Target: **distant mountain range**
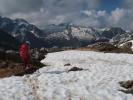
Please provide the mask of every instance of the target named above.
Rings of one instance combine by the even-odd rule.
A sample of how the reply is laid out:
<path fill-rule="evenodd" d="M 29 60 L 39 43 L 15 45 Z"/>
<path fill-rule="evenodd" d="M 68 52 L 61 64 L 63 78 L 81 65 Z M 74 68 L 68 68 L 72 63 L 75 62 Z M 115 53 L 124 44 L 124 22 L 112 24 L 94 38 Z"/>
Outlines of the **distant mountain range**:
<path fill-rule="evenodd" d="M 101 29 L 91 27 L 79 26 L 68 23 L 64 23 L 57 25 L 49 25 L 44 27 L 44 29 L 40 29 L 34 25 L 30 24 L 26 21 L 23 19 L 17 19 L 13 20 L 8 18 L 2 17 L 0 17 L 0 29 L 4 31 L 0 32 L 0 36 L 3 32 L 4 35 L 5 33 L 11 36 L 9 37 L 15 40 L 13 41 L 18 41 L 16 43 L 28 40 L 29 41 L 31 42 L 31 47 L 34 48 L 38 48 L 45 47 L 49 48 L 54 47 L 68 47 L 75 48 L 79 47 L 84 46 L 98 42 L 110 42 L 116 45 L 132 39 L 133 39 L 133 35 L 132 32 L 126 32 L 126 31 L 122 29 L 117 27 L 113 27 L 109 28 Z M 3 39 L 3 40 L 7 40 L 6 35 Z M 1 44 L 1 40 L 0 42 Z M 18 45 L 17 43 L 16 45 Z"/>

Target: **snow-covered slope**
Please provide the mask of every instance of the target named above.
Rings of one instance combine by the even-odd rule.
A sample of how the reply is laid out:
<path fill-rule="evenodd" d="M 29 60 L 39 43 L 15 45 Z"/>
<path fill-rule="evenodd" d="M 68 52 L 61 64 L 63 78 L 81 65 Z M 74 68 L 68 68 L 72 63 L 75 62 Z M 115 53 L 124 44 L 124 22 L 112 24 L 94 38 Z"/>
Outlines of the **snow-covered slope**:
<path fill-rule="evenodd" d="M 33 75 L 28 75 L 21 77 L 13 77 L 2 79 L 0 81 L 0 100 L 132 100 L 133 96 L 130 94 L 125 94 L 119 91 L 117 91 L 121 88 L 118 83 L 120 81 L 124 81 L 133 79 L 133 65 L 132 58 L 133 60 L 133 55 L 125 54 L 119 54 L 101 53 L 89 51 L 62 51 L 64 52 L 50 53 L 47 55 L 46 59 L 45 59 L 41 61 L 49 66 L 42 68 L 34 73 Z M 69 72 L 68 73 L 68 69 L 69 69 L 73 67 L 79 67 L 85 69 L 81 71 Z M 65 66 L 63 65 L 68 63 L 72 64 L 69 66 Z"/>

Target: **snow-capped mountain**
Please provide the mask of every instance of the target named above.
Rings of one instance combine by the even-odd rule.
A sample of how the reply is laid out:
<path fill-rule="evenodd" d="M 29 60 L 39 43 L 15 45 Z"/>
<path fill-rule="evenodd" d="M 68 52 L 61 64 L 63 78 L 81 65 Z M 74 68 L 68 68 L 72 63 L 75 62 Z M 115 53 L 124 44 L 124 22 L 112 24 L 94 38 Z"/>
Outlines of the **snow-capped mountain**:
<path fill-rule="evenodd" d="M 45 28 L 44 31 L 47 32 L 48 36 L 47 34 L 46 38 L 50 38 L 52 41 L 52 39 L 63 38 L 67 40 L 70 40 L 72 38 L 76 38 L 79 43 L 80 46 L 85 46 L 89 44 L 92 44 L 96 42 L 108 42 L 113 38 L 116 36 L 117 36 L 127 33 L 124 30 L 118 27 L 114 27 L 102 29 L 93 28 L 93 27 L 78 26 L 70 24 L 61 24 L 59 25 L 51 25 Z"/>
<path fill-rule="evenodd" d="M 113 37 L 110 41 L 111 42 L 118 45 L 133 39 L 133 35 L 132 32 L 126 32 L 123 34 L 119 34 Z"/>
<path fill-rule="evenodd" d="M 0 28 L 7 32 L 21 42 L 25 40 L 27 40 L 31 42 L 31 47 L 38 47 L 36 48 L 45 47 L 70 47 L 74 48 L 84 46 L 98 42 L 109 42 L 118 43 L 120 41 L 126 41 L 125 40 L 125 39 L 123 40 L 123 36 L 125 36 L 127 34 L 132 38 L 132 34 L 130 34 L 126 33 L 123 29 L 115 27 L 113 28 L 98 29 L 96 28 L 86 26 L 82 26 L 74 25 L 70 23 L 64 23 L 57 25 L 52 24 L 52 25 L 45 26 L 43 30 L 29 23 L 23 19 L 17 19 L 13 20 L 8 18 L 2 17 L 0 17 Z M 115 41 L 119 41 L 117 42 Z"/>
<path fill-rule="evenodd" d="M 32 45 L 31 47 L 38 47 L 45 46 L 45 42 L 39 38 L 43 35 L 45 35 L 42 30 L 38 28 L 34 25 L 30 24 L 26 21 L 22 19 L 18 19 L 12 20 L 8 18 L 2 17 L 0 17 L 0 28 L 7 32 L 21 42 L 23 41 L 27 41 L 26 40 L 30 41 Z"/>

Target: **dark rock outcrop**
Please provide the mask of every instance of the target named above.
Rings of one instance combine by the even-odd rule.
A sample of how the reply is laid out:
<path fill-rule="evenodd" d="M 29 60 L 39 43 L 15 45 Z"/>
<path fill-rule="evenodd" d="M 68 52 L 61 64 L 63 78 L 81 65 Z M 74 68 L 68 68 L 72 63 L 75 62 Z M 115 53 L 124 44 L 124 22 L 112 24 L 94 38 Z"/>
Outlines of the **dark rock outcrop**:
<path fill-rule="evenodd" d="M 63 66 L 72 66 L 70 65 L 72 64 L 68 63 Z"/>
<path fill-rule="evenodd" d="M 8 60 L 15 62 L 22 62 L 20 56 L 18 52 L 12 50 L 8 50 L 6 51 L 5 52 L 5 59 Z"/>
<path fill-rule="evenodd" d="M 117 53 L 122 52 L 122 50 L 115 46 L 109 43 L 105 42 L 99 42 L 91 45 L 89 45 L 86 47 L 80 48 L 80 50 L 88 50 L 102 52 L 109 52 L 112 53 L 110 52 L 114 53 L 112 52 Z"/>
<path fill-rule="evenodd" d="M 121 91 L 128 94 L 133 94 L 133 80 L 129 80 L 127 81 L 123 81 L 119 82 L 120 86 L 126 88 L 124 89 L 119 90 Z"/>
<path fill-rule="evenodd" d="M 129 41 L 127 42 L 126 42 L 119 46 L 119 49 L 120 47 L 123 51 L 123 52 L 127 53 L 131 53 L 132 55 L 133 52 L 131 46 L 132 48 L 132 43 L 133 42 Z"/>
<path fill-rule="evenodd" d="M 45 48 L 37 49 L 36 47 L 35 49 L 31 49 L 31 54 L 32 58 L 31 62 L 33 65 L 40 66 L 45 66 L 41 63 L 39 62 L 46 57 L 44 56 L 47 54 L 47 50 L 46 52 Z"/>
<path fill-rule="evenodd" d="M 84 68 L 73 67 L 72 68 L 68 70 L 68 72 L 73 71 L 82 71 L 83 69 Z"/>

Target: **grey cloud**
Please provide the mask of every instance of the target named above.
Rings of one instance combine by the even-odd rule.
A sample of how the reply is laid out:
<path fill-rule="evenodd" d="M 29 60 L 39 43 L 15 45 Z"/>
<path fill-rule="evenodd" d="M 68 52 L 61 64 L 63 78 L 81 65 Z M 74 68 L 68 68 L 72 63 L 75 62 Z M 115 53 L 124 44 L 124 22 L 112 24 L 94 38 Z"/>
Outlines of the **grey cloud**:
<path fill-rule="evenodd" d="M 88 10 L 93 8 L 97 8 L 99 3 L 99 0 L 65 0 L 2 0 L 1 3 L 1 5 L 8 5 L 8 3 L 11 3 L 10 7 L 10 9 L 10 10 L 1 6 L 0 11 L 0 12 L 4 11 L 4 15 L 10 16 L 12 18 L 17 18 L 19 17 L 24 18 L 30 22 L 34 23 L 40 26 L 42 26 L 46 24 L 56 23 L 58 24 L 60 22 L 73 22 L 80 17 L 82 10 Z M 11 8 L 11 7 L 15 7 L 13 8 Z M 4 10 L 1 10 L 2 9 Z M 12 14 L 9 14 L 10 13 Z"/>
<path fill-rule="evenodd" d="M 64 22 L 71 22 L 75 24 L 81 25 L 85 25 L 97 27 L 103 27 L 116 26 L 121 27 L 125 29 L 132 29 L 133 27 L 133 21 L 132 23 L 133 15 L 133 6 L 132 8 L 133 1 L 131 0 L 124 0 L 123 2 L 123 6 L 122 8 L 118 8 L 113 11 L 110 13 L 106 12 L 105 10 L 101 11 L 96 10 L 96 8 L 98 8 L 101 0 L 0 0 L 0 14 L 4 16 L 10 17 L 14 19 L 15 18 L 23 18 L 32 23 L 42 28 L 46 25 L 49 24 L 58 24 Z"/>
<path fill-rule="evenodd" d="M 122 9 L 118 8 L 116 10 L 112 11 L 111 16 L 109 16 L 108 24 L 111 26 L 116 26 L 121 27 L 125 29 L 128 29 L 133 30 L 133 21 L 132 23 L 133 15 L 133 9 L 128 9 L 120 8 Z"/>
<path fill-rule="evenodd" d="M 4 15 L 18 13 L 19 12 L 23 12 L 27 13 L 33 11 L 39 10 L 42 5 L 43 7 L 43 1 L 41 0 L 0 0 L 0 13 Z"/>
<path fill-rule="evenodd" d="M 133 6 L 133 0 L 123 0 L 123 4 L 124 8 L 128 9 L 133 8 L 132 4 Z"/>

